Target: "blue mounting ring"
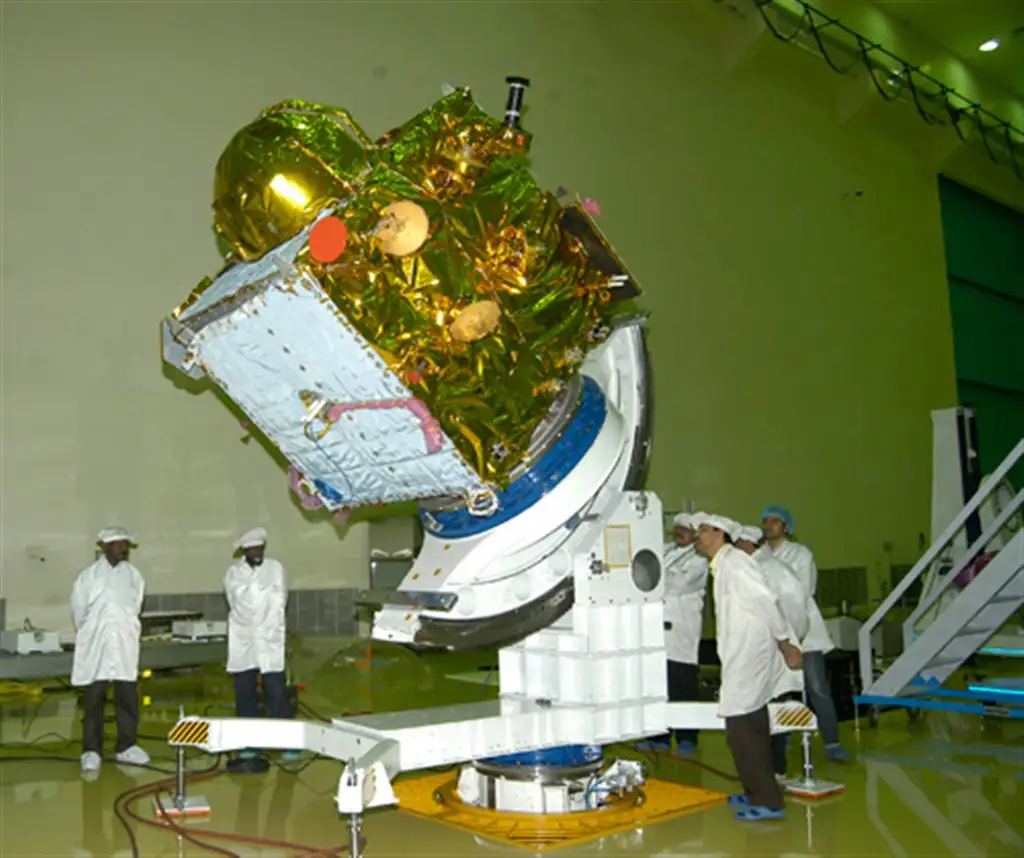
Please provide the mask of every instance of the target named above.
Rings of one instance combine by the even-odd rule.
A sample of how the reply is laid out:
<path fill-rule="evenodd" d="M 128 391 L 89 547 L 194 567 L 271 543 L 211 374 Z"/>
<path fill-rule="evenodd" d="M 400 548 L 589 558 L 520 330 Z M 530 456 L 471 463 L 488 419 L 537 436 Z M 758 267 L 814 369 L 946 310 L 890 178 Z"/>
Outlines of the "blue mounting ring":
<path fill-rule="evenodd" d="M 509 767 L 571 768 L 600 762 L 603 758 L 603 748 L 599 745 L 568 745 L 490 758 L 479 761 L 489 765 Z"/>
<path fill-rule="evenodd" d="M 530 508 L 562 481 L 590 450 L 604 425 L 608 411 L 605 397 L 599 386 L 589 377 L 584 376 L 582 400 L 572 421 L 564 433 L 537 463 L 497 496 L 498 510 L 491 516 L 473 516 L 465 509 L 449 512 L 431 513 L 429 520 L 424 511 L 420 511 L 421 520 L 428 532 L 441 539 L 456 539 L 479 535 L 516 517 Z"/>

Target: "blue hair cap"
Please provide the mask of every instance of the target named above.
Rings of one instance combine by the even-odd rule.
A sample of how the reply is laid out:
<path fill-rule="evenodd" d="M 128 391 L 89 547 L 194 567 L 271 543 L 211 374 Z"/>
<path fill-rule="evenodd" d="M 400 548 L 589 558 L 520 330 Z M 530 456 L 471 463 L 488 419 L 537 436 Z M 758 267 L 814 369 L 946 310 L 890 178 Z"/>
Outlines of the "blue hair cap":
<path fill-rule="evenodd" d="M 791 532 L 794 528 L 794 520 L 792 514 L 786 507 L 774 505 L 772 506 L 767 506 L 762 513 L 761 520 L 771 517 L 777 517 L 786 523 Z"/>

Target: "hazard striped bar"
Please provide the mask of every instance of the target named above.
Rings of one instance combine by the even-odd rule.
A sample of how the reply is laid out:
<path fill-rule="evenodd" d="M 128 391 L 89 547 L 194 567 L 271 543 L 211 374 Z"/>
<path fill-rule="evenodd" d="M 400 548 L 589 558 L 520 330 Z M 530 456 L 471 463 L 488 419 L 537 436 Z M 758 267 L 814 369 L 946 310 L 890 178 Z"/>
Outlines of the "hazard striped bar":
<path fill-rule="evenodd" d="M 169 745 L 201 746 L 208 743 L 210 734 L 210 726 L 209 721 L 191 719 L 178 722 L 170 731 L 168 737 Z"/>
<path fill-rule="evenodd" d="M 778 710 L 775 721 L 777 726 L 784 727 L 809 727 L 813 722 L 813 714 L 807 707 L 801 706 L 789 707 Z"/>

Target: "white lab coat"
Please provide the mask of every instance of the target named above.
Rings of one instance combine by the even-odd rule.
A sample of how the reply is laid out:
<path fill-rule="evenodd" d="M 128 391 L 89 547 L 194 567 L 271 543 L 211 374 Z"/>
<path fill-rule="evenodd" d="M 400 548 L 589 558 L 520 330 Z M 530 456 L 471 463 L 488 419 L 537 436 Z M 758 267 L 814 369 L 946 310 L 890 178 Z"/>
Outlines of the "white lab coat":
<path fill-rule="evenodd" d="M 802 690 L 801 672 L 789 670 L 777 644 L 784 639 L 799 647 L 798 637 L 787 621 L 759 565 L 745 553 L 731 545 L 724 545 L 709 566 L 713 579 L 716 614 L 717 648 L 721 666 L 721 683 L 718 712 L 720 717 L 735 717 L 755 712 L 780 695 Z"/>
<path fill-rule="evenodd" d="M 115 681 L 132 682 L 137 681 L 141 630 L 139 617 L 144 599 L 145 583 L 140 572 L 128 562 L 122 562 L 113 568 L 103 556 L 79 573 L 73 586 L 71 598 L 71 610 L 76 633 L 73 655 L 71 682 L 73 686 L 86 686 L 98 681 Z"/>
<path fill-rule="evenodd" d="M 664 605 L 664 621 L 670 626 L 665 633 L 666 657 L 671 661 L 695 665 L 699 663 L 698 655 L 703 623 L 703 610 L 708 570 L 707 560 L 697 552 L 695 546 L 681 547 L 671 542 L 665 548 L 664 558 L 665 578 Z"/>
<path fill-rule="evenodd" d="M 229 568 L 223 583 L 230 611 L 228 621 L 228 653 L 226 669 L 230 673 L 238 673 L 256 668 L 263 673 L 283 672 L 285 667 L 286 607 L 288 597 L 285 570 L 280 562 L 266 557 L 260 566 L 253 568 L 243 559 Z"/>
<path fill-rule="evenodd" d="M 751 555 L 764 573 L 766 581 L 775 595 L 784 616 L 797 636 L 798 641 L 802 643 L 810 629 L 809 607 L 813 606 L 813 602 L 807 594 L 803 586 L 791 568 L 772 553 L 761 548 Z"/>
<path fill-rule="evenodd" d="M 806 546 L 787 539 L 776 549 L 766 546 L 776 558 L 784 562 L 791 568 L 803 585 L 805 589 L 812 598 L 816 596 L 818 573 L 812 552 Z"/>
<path fill-rule="evenodd" d="M 816 588 L 817 572 L 812 553 L 804 546 L 786 540 L 780 547 L 779 551 L 774 552 L 766 545 L 761 547 L 754 555 L 760 562 L 766 560 L 779 564 L 802 585 L 806 595 L 807 631 L 801 631 L 801 645 L 804 652 L 819 652 L 824 654 L 834 650 L 835 646 L 829 634 L 822 615 L 814 597 L 813 588 L 808 592 L 807 581 Z M 795 557 L 802 565 L 803 575 L 784 558 L 786 556 Z M 776 569 L 770 566 L 765 569 L 773 577 Z M 789 599 L 795 599 L 795 595 L 791 595 Z M 794 629 L 801 630 L 794 624 Z"/>

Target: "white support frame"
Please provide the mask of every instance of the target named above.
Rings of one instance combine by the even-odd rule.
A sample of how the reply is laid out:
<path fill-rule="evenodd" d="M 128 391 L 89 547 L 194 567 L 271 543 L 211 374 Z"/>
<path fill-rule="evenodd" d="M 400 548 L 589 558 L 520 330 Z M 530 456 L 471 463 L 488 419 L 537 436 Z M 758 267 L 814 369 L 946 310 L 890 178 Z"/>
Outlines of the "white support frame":
<path fill-rule="evenodd" d="M 368 808 L 398 803 L 389 782 L 399 773 L 462 763 L 473 760 L 567 745 L 602 744 L 602 726 L 615 704 L 560 706 L 506 699 L 431 709 L 418 709 L 341 719 L 322 724 L 299 720 L 228 718 L 224 719 L 186 718 L 184 722 L 204 722 L 210 726 L 207 740 L 194 746 L 213 754 L 253 748 L 307 751 L 346 763 L 337 795 L 340 813 L 359 813 Z M 664 721 L 635 738 L 672 727 L 708 731 L 726 728 L 715 703 L 671 703 L 663 706 Z M 781 715 L 807 708 L 798 703 L 768 704 L 773 733 L 817 731 L 817 721 L 811 713 L 803 725 L 779 723 Z M 358 785 L 357 797 L 350 793 Z"/>

